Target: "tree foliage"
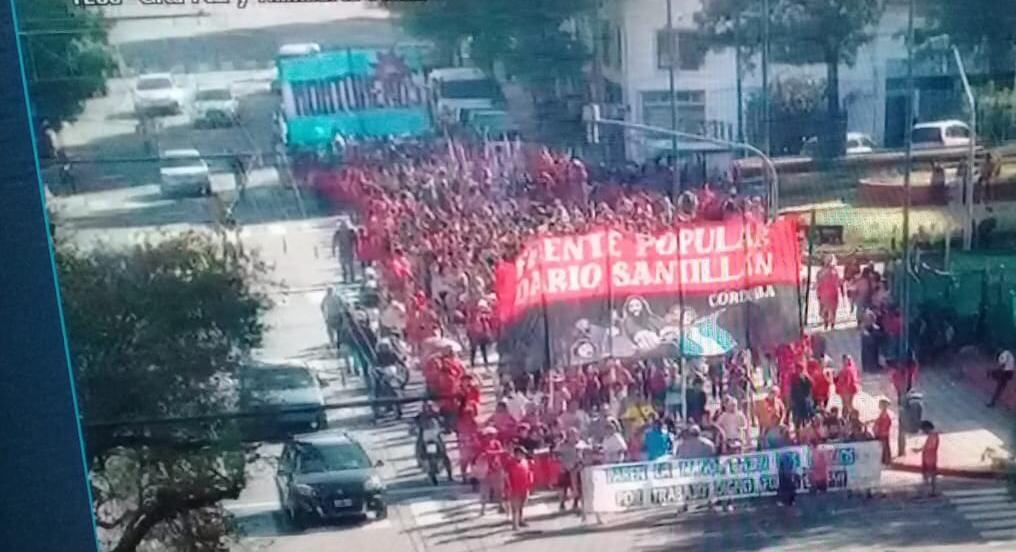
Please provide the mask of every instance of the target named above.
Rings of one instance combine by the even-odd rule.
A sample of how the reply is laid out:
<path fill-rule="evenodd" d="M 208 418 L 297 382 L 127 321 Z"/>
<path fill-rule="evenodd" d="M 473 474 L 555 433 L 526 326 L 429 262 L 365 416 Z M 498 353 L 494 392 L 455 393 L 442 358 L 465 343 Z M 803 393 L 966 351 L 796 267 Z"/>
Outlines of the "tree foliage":
<path fill-rule="evenodd" d="M 425 3 L 401 2 L 387 3 L 385 7 L 400 17 L 400 23 L 412 34 L 432 41 L 446 54 L 454 51 L 461 45 L 468 42 L 470 54 L 476 64 L 489 69 L 499 62 L 503 64 L 508 73 L 518 77 L 533 89 L 546 90 L 559 80 L 581 76 L 582 66 L 589 55 L 579 38 L 563 29 L 564 23 L 574 16 L 593 9 L 595 0 L 543 0 L 537 6 L 515 0 L 486 0 L 482 2 L 467 0 L 433 0 Z"/>
<path fill-rule="evenodd" d="M 107 78 L 112 74 L 116 66 L 107 43 L 107 29 L 99 11 L 76 8 L 68 0 L 16 0 L 25 72 L 29 85 L 30 99 L 37 120 L 47 119 L 57 127 L 63 122 L 72 120 L 82 112 L 84 100 L 104 92 Z"/>
<path fill-rule="evenodd" d="M 985 88 L 977 90 L 977 124 L 978 136 L 992 145 L 1002 144 L 1016 135 L 1016 91 L 1011 88 L 1001 88 L 989 83 Z"/>
<path fill-rule="evenodd" d="M 206 237 L 190 234 L 124 251 L 105 249 L 86 251 L 58 242 L 56 257 L 79 404 L 85 430 L 86 455 L 91 468 L 96 512 L 103 539 L 116 552 L 142 550 L 154 541 L 172 549 L 221 550 L 229 527 L 218 503 L 225 498 L 236 498 L 245 483 L 245 452 L 236 429 L 228 422 L 167 426 L 105 425 L 107 421 L 132 420 L 220 413 L 234 408 L 231 385 L 242 355 L 260 344 L 265 328 L 262 318 L 271 303 L 256 287 L 265 270 L 256 258 L 230 254 Z"/>
<path fill-rule="evenodd" d="M 997 0 L 922 0 L 917 4 L 932 26 L 923 34 L 947 34 L 952 42 L 969 52 L 980 51 L 988 62 L 988 67 L 992 74 L 999 75 L 1011 73 L 1016 63 L 1016 11 L 1011 3 L 1007 6 Z"/>
<path fill-rule="evenodd" d="M 831 156 L 841 153 L 843 148 L 844 132 L 839 93 L 839 64 L 851 65 L 855 62 L 858 49 L 873 38 L 873 31 L 882 13 L 882 6 L 879 0 L 770 0 L 770 50 L 772 62 L 797 65 L 824 64 L 827 70 L 825 95 L 828 124 L 823 137 L 823 151 Z M 761 52 L 763 20 L 759 2 L 755 0 L 716 0 L 705 4 L 704 10 L 696 15 L 696 22 L 714 49 L 740 45 L 748 54 Z"/>
<path fill-rule="evenodd" d="M 809 138 L 819 136 L 825 123 L 824 99 L 826 86 L 824 80 L 804 78 L 784 78 L 771 83 L 769 95 L 771 108 L 772 122 L 771 149 L 773 154 L 784 155 L 797 155 L 801 153 L 802 147 Z M 764 106 L 761 92 L 756 92 L 749 97 L 746 112 L 746 130 L 749 141 L 760 144 L 764 135 Z"/>

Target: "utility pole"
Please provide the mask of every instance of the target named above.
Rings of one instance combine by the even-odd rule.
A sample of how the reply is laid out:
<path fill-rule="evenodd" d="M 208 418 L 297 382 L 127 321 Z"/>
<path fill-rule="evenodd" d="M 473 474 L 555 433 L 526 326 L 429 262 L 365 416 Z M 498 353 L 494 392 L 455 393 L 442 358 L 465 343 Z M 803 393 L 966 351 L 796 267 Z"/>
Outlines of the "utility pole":
<path fill-rule="evenodd" d="M 673 11 L 672 0 L 666 0 L 667 14 L 667 32 L 669 96 L 671 117 L 671 127 L 673 131 L 678 131 L 678 116 L 676 94 L 676 77 L 675 73 L 678 56 L 678 46 L 673 24 Z M 680 171 L 678 138 L 676 134 L 671 136 L 671 141 L 672 199 L 676 203 L 682 191 Z"/>
<path fill-rule="evenodd" d="M 737 14 L 735 21 L 734 29 L 735 39 L 735 59 L 737 110 L 737 141 L 744 143 L 744 133 L 743 128 L 744 124 L 743 93 L 742 64 L 741 27 L 742 23 L 741 14 Z"/>
<path fill-rule="evenodd" d="M 762 17 L 763 32 L 762 57 L 762 85 L 764 138 L 763 145 L 763 150 L 767 155 L 771 155 L 771 112 L 769 92 L 770 32 L 770 7 L 769 0 L 763 0 Z"/>
<path fill-rule="evenodd" d="M 911 175 L 913 163 L 913 150 L 914 86 L 913 66 L 914 62 L 914 22 L 915 0 L 909 0 L 907 40 L 907 84 L 905 138 L 906 147 L 904 181 L 904 197 L 902 231 L 903 260 L 901 268 L 896 272 L 896 277 L 903 279 L 899 288 L 902 294 L 901 301 L 903 309 L 902 339 L 900 345 L 901 350 L 896 352 L 898 361 L 907 360 L 909 356 L 910 322 L 910 221 L 911 197 Z M 898 449 L 901 456 L 906 453 L 906 436 L 902 423 L 905 404 L 899 405 L 900 422 L 898 430 Z"/>

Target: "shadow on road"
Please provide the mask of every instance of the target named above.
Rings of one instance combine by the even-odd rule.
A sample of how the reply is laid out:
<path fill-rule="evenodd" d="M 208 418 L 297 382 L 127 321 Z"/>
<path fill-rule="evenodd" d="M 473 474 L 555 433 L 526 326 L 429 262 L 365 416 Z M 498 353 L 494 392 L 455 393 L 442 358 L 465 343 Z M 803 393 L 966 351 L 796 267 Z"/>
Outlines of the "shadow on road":
<path fill-rule="evenodd" d="M 203 225 L 213 222 L 204 198 L 183 198 L 172 201 L 159 201 L 151 194 L 146 194 L 143 199 L 152 203 L 127 209 L 112 209 L 98 214 L 66 218 L 67 225 L 72 228 L 85 229 L 125 228 L 174 225 L 181 224 Z M 248 188 L 245 198 L 236 205 L 234 215 L 241 225 L 251 225 L 285 221 L 299 220 L 303 218 L 295 194 L 291 189 L 280 186 L 260 186 Z M 307 217 L 317 217 L 326 214 L 325 206 L 311 197 L 301 197 Z M 229 202 L 232 198 L 231 193 L 223 195 L 222 199 Z"/>

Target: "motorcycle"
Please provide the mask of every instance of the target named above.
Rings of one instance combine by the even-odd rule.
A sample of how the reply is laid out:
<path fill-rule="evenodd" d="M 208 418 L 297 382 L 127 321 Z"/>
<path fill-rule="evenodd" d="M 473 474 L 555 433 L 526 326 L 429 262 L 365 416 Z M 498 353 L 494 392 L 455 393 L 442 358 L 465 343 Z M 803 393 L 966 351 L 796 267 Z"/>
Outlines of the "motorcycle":
<path fill-rule="evenodd" d="M 376 367 L 372 370 L 373 384 L 373 395 L 374 399 L 391 399 L 396 400 L 402 397 L 401 390 L 405 387 L 405 382 L 400 382 L 397 373 L 393 373 L 394 366 Z M 377 404 L 376 402 L 372 405 L 373 415 L 375 421 L 379 420 L 382 416 L 388 413 L 393 413 L 396 419 L 401 419 L 403 414 L 402 405 L 398 402 L 393 402 L 385 405 Z"/>
<path fill-rule="evenodd" d="M 446 449 L 441 438 L 438 430 L 425 431 L 422 440 L 421 456 L 420 460 L 432 485 L 438 485 L 438 477 L 443 463 L 448 476 L 449 482 L 453 480 L 450 458 L 448 457 Z"/>

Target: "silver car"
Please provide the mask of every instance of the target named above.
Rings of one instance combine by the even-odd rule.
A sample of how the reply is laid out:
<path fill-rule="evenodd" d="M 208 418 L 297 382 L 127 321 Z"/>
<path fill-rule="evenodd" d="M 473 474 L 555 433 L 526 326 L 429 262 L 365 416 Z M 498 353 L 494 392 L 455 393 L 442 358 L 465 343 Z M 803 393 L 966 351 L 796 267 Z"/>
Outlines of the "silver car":
<path fill-rule="evenodd" d="M 209 167 L 197 150 L 193 149 L 180 149 L 176 150 L 167 150 L 162 154 L 160 164 L 160 190 L 163 195 L 169 197 L 189 195 L 206 195 L 211 193 L 211 185 Z"/>

